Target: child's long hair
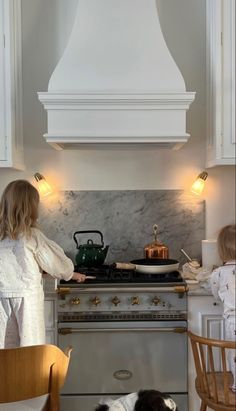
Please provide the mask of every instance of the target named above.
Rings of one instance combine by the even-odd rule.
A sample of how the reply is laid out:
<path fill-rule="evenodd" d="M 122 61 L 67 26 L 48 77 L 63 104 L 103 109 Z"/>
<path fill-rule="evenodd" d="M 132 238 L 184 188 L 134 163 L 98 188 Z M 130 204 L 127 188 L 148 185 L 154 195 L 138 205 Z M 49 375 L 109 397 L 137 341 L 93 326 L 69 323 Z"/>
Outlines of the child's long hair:
<path fill-rule="evenodd" d="M 16 240 L 21 235 L 30 236 L 31 232 L 31 228 L 36 226 L 36 221 L 38 217 L 39 194 L 35 187 L 25 180 L 17 180 L 8 184 L 3 193 L 0 203 L 0 241 L 7 237 Z"/>
<path fill-rule="evenodd" d="M 233 225 L 228 225 L 222 228 L 219 233 L 217 241 L 219 255 L 222 261 L 225 262 L 236 259 L 236 224 L 231 224 Z"/>

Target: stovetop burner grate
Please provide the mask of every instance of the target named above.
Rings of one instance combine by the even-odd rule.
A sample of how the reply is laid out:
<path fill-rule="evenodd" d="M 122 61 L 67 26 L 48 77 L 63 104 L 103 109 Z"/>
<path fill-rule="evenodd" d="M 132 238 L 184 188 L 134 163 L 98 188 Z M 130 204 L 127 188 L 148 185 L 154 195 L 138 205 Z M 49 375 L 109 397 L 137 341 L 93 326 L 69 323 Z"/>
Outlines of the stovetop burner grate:
<path fill-rule="evenodd" d="M 182 277 L 179 271 L 175 271 L 164 273 L 153 274 L 146 273 L 142 273 L 135 271 L 119 269 L 114 268 L 108 265 L 104 265 L 100 267 L 81 267 L 75 266 L 75 271 L 79 272 L 88 276 L 93 276 L 97 278 L 91 279 L 87 279 L 85 284 L 94 284 L 115 283 L 113 284 L 122 283 L 140 284 L 147 283 L 182 283 L 183 281 Z M 72 280 L 68 281 L 61 280 L 60 283 L 62 284 L 67 283 L 76 284 L 76 281 Z"/>

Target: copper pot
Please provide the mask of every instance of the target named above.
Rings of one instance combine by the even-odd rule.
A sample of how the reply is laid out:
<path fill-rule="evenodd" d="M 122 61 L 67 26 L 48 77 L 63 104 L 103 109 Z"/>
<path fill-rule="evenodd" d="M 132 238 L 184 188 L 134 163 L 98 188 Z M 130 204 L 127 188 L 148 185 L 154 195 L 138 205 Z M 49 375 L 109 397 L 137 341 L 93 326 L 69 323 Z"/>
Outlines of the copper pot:
<path fill-rule="evenodd" d="M 144 247 L 144 257 L 147 259 L 168 259 L 169 257 L 169 250 L 167 246 L 162 243 L 158 238 L 157 240 L 158 226 L 155 224 L 153 227 L 153 229 L 154 241 Z"/>

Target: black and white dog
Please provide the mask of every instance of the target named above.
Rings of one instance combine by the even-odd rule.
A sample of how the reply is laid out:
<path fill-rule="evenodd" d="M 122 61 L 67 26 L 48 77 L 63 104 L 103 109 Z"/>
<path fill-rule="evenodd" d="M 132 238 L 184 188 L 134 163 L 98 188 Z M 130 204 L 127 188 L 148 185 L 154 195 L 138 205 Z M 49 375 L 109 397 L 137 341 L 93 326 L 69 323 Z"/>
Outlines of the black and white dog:
<path fill-rule="evenodd" d="M 96 407 L 95 411 L 178 411 L 177 405 L 169 395 L 160 392 L 155 390 L 142 390 L 137 393 L 133 393 L 119 398 L 115 400 L 108 400 L 100 404 Z"/>

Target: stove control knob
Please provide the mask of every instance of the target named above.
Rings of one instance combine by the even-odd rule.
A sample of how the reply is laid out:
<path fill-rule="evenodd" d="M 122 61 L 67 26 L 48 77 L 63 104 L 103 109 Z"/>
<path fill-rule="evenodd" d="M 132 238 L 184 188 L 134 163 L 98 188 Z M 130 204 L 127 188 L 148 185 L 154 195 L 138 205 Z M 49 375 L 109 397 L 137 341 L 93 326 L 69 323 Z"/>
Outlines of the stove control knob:
<path fill-rule="evenodd" d="M 112 299 L 112 303 L 116 306 L 121 302 L 120 299 L 116 296 Z"/>
<path fill-rule="evenodd" d="M 80 303 L 80 298 L 78 297 L 76 297 L 72 299 L 71 298 L 70 303 L 72 305 L 79 305 Z"/>
<path fill-rule="evenodd" d="M 159 300 L 161 299 L 155 296 L 152 300 L 152 302 L 156 307 L 160 302 L 162 300 Z"/>
<path fill-rule="evenodd" d="M 139 297 L 138 296 L 134 296 L 133 298 L 132 296 L 131 304 L 134 305 L 139 305 L 140 304 L 139 299 Z"/>
<path fill-rule="evenodd" d="M 98 305 L 102 302 L 101 301 L 97 296 L 95 297 L 90 300 L 92 304 L 93 305 L 97 306 Z"/>

